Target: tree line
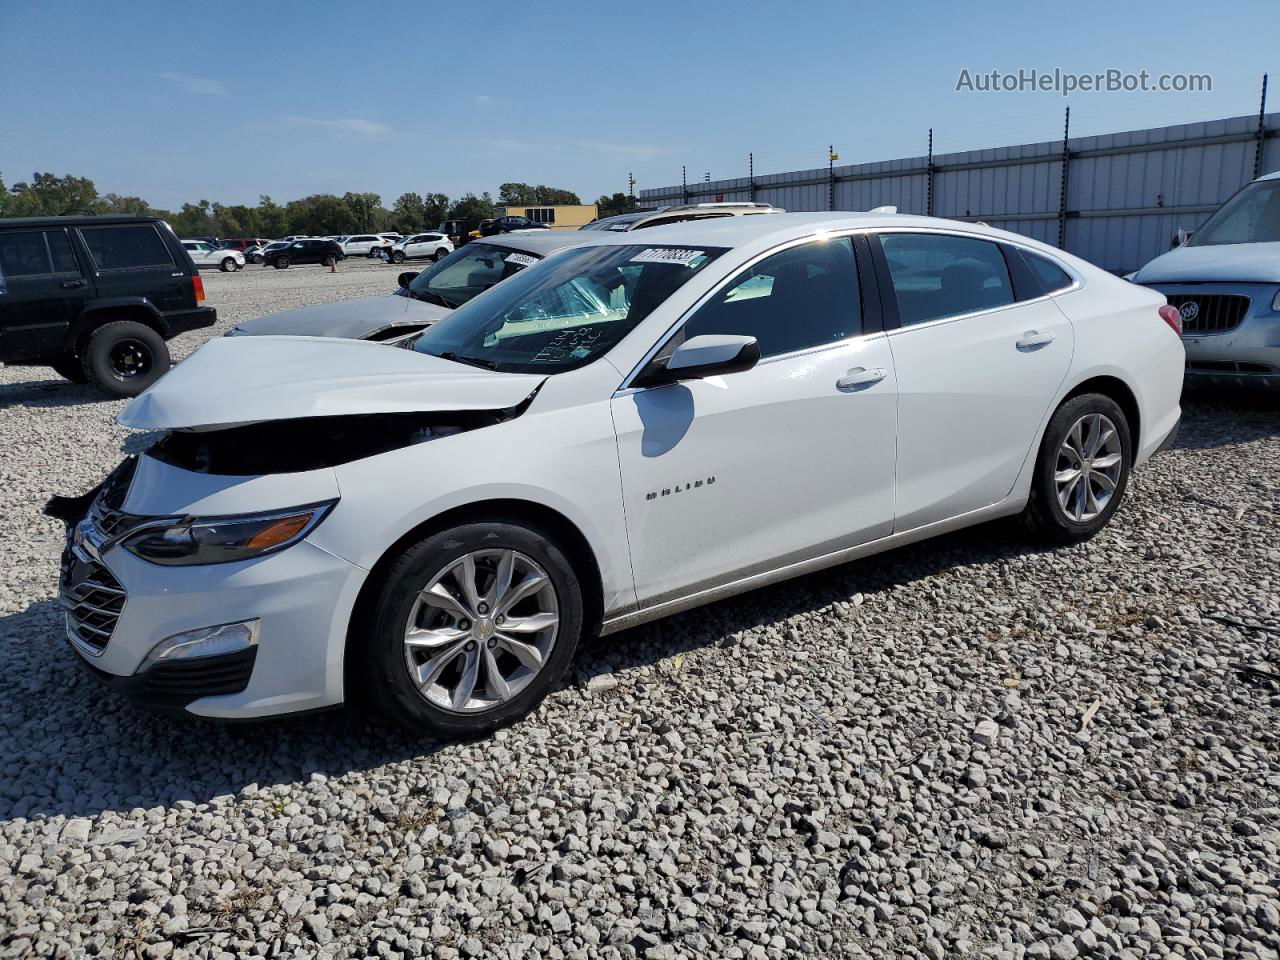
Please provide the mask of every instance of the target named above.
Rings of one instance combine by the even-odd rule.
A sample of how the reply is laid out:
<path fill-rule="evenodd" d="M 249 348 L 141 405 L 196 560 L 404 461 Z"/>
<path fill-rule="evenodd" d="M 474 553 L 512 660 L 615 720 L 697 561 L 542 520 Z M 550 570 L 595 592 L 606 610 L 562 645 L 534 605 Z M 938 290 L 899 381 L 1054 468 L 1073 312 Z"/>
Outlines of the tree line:
<path fill-rule="evenodd" d="M 478 195 L 471 192 L 452 200 L 443 193 L 403 193 L 388 210 L 377 193 L 316 194 L 281 204 L 262 194 L 256 206 L 211 202 L 185 203 L 176 211 L 153 207 L 140 197 L 99 192 L 91 179 L 69 175 L 60 176 L 45 172 L 7 188 L 0 178 L 0 217 L 123 214 L 155 216 L 166 220 L 180 237 L 282 237 L 288 235 L 330 235 L 393 231 L 406 234 L 437 227 L 443 221 L 456 219 L 474 223 L 494 216 L 495 205 L 580 204 L 578 195 L 565 189 L 514 182 L 501 184 L 496 202 L 488 191 Z M 628 196 L 620 193 L 600 197 L 600 217 L 632 208 Z"/>

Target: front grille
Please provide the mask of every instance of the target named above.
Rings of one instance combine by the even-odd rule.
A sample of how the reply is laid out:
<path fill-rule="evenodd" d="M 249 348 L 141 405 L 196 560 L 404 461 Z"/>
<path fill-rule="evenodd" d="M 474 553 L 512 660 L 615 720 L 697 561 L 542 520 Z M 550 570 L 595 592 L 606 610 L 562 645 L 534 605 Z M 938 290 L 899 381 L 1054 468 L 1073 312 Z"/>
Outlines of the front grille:
<path fill-rule="evenodd" d="M 69 546 L 64 554 L 60 591 L 60 602 L 66 611 L 68 632 L 90 653 L 101 653 L 111 638 L 126 601 L 126 591 L 104 565 L 81 554 Z"/>
<path fill-rule="evenodd" d="M 1193 334 L 1219 333 L 1231 330 L 1239 326 L 1249 311 L 1251 300 L 1248 296 L 1227 294 L 1170 293 L 1166 295 L 1168 303 L 1178 309 L 1182 319 L 1184 333 Z"/>
<path fill-rule="evenodd" d="M 137 457 L 130 457 L 123 462 L 104 480 L 98 496 L 90 507 L 89 514 L 91 520 L 107 541 L 113 540 L 125 534 L 149 518 L 126 513 L 121 510 L 137 467 Z"/>
<path fill-rule="evenodd" d="M 1187 369 L 1197 372 L 1220 373 L 1273 374 L 1277 370 L 1265 364 L 1240 361 L 1208 361 L 1188 360 L 1186 364 Z"/>

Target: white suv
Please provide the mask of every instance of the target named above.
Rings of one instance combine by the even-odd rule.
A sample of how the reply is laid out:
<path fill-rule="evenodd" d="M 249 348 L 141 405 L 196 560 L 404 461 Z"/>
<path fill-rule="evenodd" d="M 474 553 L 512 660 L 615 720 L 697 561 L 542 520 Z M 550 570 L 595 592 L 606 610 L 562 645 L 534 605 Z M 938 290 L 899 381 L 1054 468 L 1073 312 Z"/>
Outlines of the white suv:
<path fill-rule="evenodd" d="M 1022 235 L 936 218 L 834 213 L 741 217 L 583 238 L 468 301 L 402 348 L 360 340 L 245 335 L 212 339 L 127 405 L 118 422 L 164 436 L 119 467 L 95 493 L 52 501 L 46 510 L 69 524 L 59 592 L 69 642 L 100 678 L 139 700 L 203 716 L 241 719 L 339 705 L 358 684 L 373 704 L 425 737 L 473 737 L 524 716 L 562 682 L 583 635 L 612 632 L 757 587 L 998 517 L 1020 515 L 1029 531 L 1063 545 L 1093 537 L 1120 507 L 1132 469 L 1164 447 L 1177 429 L 1185 358 L 1175 310 L 1158 294 Z"/>
<path fill-rule="evenodd" d="M 455 250 L 451 240 L 442 234 L 433 232 L 413 235 L 394 244 L 391 249 L 390 258 L 393 262 L 398 264 L 410 259 L 426 259 L 439 260 Z"/>
<path fill-rule="evenodd" d="M 356 256 L 372 256 L 376 251 L 381 249 L 385 246 L 389 246 L 389 241 L 376 234 L 358 234 L 349 236 L 346 240 L 341 243 L 344 254 L 349 257 Z"/>
<path fill-rule="evenodd" d="M 245 266 L 245 256 L 237 250 L 216 247 L 209 243 L 204 241 L 183 240 L 182 243 L 197 267 L 218 267 L 224 272 L 231 272 L 241 269 Z"/>

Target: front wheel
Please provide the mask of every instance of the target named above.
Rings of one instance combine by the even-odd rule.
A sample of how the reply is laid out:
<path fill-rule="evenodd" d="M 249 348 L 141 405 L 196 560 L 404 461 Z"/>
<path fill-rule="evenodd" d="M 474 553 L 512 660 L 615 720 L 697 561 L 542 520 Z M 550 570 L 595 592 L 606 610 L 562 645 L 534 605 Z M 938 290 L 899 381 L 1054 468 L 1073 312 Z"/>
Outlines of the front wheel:
<path fill-rule="evenodd" d="M 550 534 L 519 520 L 497 520 L 471 523 L 432 535 L 405 552 L 389 568 L 374 604 L 363 643 L 370 700 L 391 716 L 416 731 L 441 739 L 464 739 L 483 735 L 522 718 L 539 704 L 561 679 L 571 663 L 583 628 L 583 600 L 576 572 Z"/>
<path fill-rule="evenodd" d="M 1106 525 L 1121 503 L 1131 470 L 1133 446 L 1127 417 L 1118 404 L 1106 395 L 1090 393 L 1070 398 L 1059 407 L 1047 425 L 1037 459 L 1030 497 L 1021 519 L 1027 529 L 1041 539 L 1063 544 L 1079 543 L 1092 537 Z"/>
<path fill-rule="evenodd" d="M 280 256 L 275 258 L 273 265 L 276 269 L 280 270 L 287 269 L 290 264 L 288 257 Z"/>
<path fill-rule="evenodd" d="M 234 272 L 237 268 L 236 261 L 232 257 L 227 257 L 222 260 L 220 264 L 220 268 L 222 272 Z"/>
<path fill-rule="evenodd" d="M 87 342 L 83 355 L 84 369 L 89 381 L 114 397 L 133 397 L 140 393 L 167 372 L 171 364 L 170 356 L 163 338 L 152 329 L 138 321 L 111 321 L 94 331 Z"/>
<path fill-rule="evenodd" d="M 392 261 L 396 264 L 401 264 L 405 262 L 406 256 L 403 251 L 395 251 L 392 255 Z"/>
<path fill-rule="evenodd" d="M 445 250 L 444 248 L 439 248 L 433 256 L 433 260 L 437 262 L 441 260 L 448 255 L 449 251 Z"/>

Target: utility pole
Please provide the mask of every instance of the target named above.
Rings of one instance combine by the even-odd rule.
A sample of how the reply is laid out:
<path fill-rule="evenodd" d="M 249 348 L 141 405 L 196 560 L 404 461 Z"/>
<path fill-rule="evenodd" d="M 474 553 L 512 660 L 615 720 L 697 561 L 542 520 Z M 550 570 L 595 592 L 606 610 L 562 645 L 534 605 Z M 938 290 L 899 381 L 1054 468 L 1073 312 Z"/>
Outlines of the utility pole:
<path fill-rule="evenodd" d="M 635 207 L 635 192 L 634 190 L 636 182 L 633 172 L 628 174 L 629 196 L 631 206 Z"/>
<path fill-rule="evenodd" d="M 1265 119 L 1268 76 L 1265 72 L 1262 77 L 1261 96 L 1256 133 L 1255 156 L 1253 170 L 1253 179 L 1257 179 L 1261 174 L 1262 158 L 1265 139 Z"/>

